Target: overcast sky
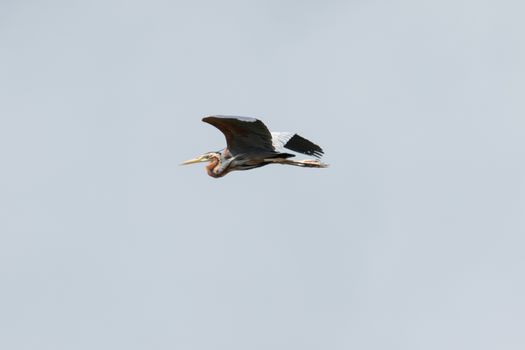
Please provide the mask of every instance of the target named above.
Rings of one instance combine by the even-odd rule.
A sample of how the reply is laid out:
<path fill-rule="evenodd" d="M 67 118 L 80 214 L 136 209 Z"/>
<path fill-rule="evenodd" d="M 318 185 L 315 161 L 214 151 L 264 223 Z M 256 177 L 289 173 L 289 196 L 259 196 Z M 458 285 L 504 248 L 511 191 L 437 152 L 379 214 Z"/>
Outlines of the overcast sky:
<path fill-rule="evenodd" d="M 523 2 L 517 1 L 135 1 L 5 1 L 0 1 L 0 348 L 12 350 L 133 349 L 228 350 L 309 349 L 525 349 L 525 27 Z M 325 148 L 328 170 L 272 166 L 213 179 L 206 175 L 203 164 L 179 168 L 179 162 L 225 146 L 222 133 L 199 120 L 210 113 L 260 117 L 273 131 L 296 131 Z"/>

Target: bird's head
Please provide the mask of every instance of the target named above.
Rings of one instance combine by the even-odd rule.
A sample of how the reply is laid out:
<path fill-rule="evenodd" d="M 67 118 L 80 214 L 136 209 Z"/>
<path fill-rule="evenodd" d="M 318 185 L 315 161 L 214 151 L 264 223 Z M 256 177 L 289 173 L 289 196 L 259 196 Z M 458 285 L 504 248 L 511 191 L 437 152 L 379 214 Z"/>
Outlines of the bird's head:
<path fill-rule="evenodd" d="M 220 159 L 220 153 L 216 152 L 207 152 L 193 159 L 187 160 L 180 164 L 181 165 L 186 165 L 203 162 L 210 162 L 216 159 Z"/>

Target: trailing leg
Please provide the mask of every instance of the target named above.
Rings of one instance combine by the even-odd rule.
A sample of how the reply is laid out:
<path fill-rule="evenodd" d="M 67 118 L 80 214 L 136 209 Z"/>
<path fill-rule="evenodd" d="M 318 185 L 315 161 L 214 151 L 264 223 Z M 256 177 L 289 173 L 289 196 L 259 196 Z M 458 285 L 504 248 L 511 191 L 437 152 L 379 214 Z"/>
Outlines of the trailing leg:
<path fill-rule="evenodd" d="M 305 160 L 295 160 L 279 158 L 275 158 L 271 159 L 266 159 L 264 160 L 270 163 L 281 164 L 283 164 L 297 166 L 301 167 L 318 168 L 324 168 L 328 167 L 328 164 L 323 163 L 318 160 L 309 159 Z"/>

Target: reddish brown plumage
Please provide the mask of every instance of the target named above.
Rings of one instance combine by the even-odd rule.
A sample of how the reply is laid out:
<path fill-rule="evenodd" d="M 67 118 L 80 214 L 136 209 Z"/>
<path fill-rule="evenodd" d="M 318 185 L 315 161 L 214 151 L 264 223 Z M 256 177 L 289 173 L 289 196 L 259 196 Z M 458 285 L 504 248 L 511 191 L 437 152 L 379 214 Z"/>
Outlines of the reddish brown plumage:
<path fill-rule="evenodd" d="M 231 171 L 227 168 L 221 171 L 219 171 L 220 166 L 221 168 L 220 160 L 219 156 L 215 155 L 214 155 L 210 162 L 206 167 L 206 170 L 209 176 L 216 178 L 219 178 L 224 176 Z"/>

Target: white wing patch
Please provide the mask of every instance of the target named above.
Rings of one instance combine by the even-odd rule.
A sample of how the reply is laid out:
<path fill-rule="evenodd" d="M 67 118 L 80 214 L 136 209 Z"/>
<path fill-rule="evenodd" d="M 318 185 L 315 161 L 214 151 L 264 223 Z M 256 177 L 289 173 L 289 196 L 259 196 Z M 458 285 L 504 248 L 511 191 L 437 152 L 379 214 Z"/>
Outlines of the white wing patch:
<path fill-rule="evenodd" d="M 271 132 L 272 140 L 272 144 L 274 148 L 277 152 L 285 152 L 284 147 L 289 140 L 295 135 L 295 133 L 285 132 Z"/>

